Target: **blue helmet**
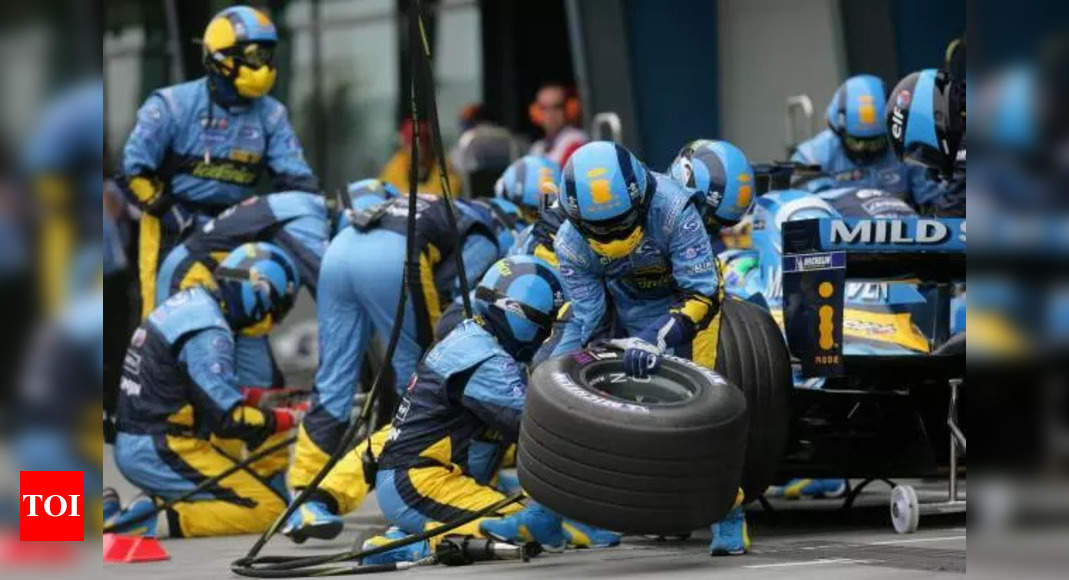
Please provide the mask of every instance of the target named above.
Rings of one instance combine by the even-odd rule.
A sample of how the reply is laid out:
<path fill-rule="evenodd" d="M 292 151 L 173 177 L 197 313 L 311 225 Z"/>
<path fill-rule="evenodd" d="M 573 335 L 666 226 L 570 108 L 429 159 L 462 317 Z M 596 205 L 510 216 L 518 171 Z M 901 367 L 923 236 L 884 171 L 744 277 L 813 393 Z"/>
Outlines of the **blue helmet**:
<path fill-rule="evenodd" d="M 707 225 L 712 227 L 731 226 L 739 222 L 752 205 L 754 180 L 753 170 L 745 155 L 739 148 L 728 142 L 701 139 L 692 142 L 683 147 L 670 167 L 670 175 L 678 183 L 695 194 L 698 207 Z"/>
<path fill-rule="evenodd" d="M 560 166 L 550 159 L 535 155 L 527 155 L 511 163 L 495 184 L 495 197 L 506 199 L 521 207 L 528 221 L 535 220 L 541 208 L 552 204 L 552 200 L 543 200 L 550 195 L 555 201 L 557 194 L 557 189 L 561 174 Z"/>
<path fill-rule="evenodd" d="M 895 153 L 900 159 L 936 169 L 946 175 L 952 174 L 956 163 L 963 154 L 966 119 L 965 90 L 964 83 L 955 82 L 945 72 L 934 69 L 926 69 L 909 75 L 900 81 L 888 99 L 886 121 L 889 138 Z"/>
<path fill-rule="evenodd" d="M 526 220 L 521 208 L 514 203 L 506 199 L 496 198 L 490 198 L 486 200 L 494 209 L 495 217 L 510 229 L 515 232 L 523 228 L 526 224 Z"/>
<path fill-rule="evenodd" d="M 606 141 L 594 141 L 581 146 L 570 157 L 563 170 L 560 188 L 560 203 L 569 220 L 584 237 L 596 253 L 609 258 L 620 258 L 630 254 L 638 245 L 642 238 L 648 193 L 652 180 L 646 168 L 637 158 L 621 145 Z"/>
<path fill-rule="evenodd" d="M 365 211 L 387 200 L 402 196 L 400 191 L 390 183 L 372 178 L 351 182 L 347 186 L 349 210 L 356 212 Z M 349 212 L 343 209 L 339 213 L 335 221 L 333 234 L 337 235 L 349 222 L 347 217 Z"/>
<path fill-rule="evenodd" d="M 202 41 L 203 59 L 206 69 L 216 77 L 225 79 L 237 94 L 245 98 L 259 98 L 271 90 L 276 78 L 276 70 L 274 64 L 274 50 L 279 38 L 275 26 L 265 14 L 249 6 L 234 6 L 225 9 L 212 18 L 204 33 Z"/>
<path fill-rule="evenodd" d="M 374 178 L 370 178 L 348 183 L 347 190 L 351 198 L 355 201 L 356 198 L 365 194 L 373 194 L 385 199 L 390 199 L 403 196 L 402 194 L 392 183 Z"/>
<path fill-rule="evenodd" d="M 869 164 L 884 154 L 887 149 L 884 126 L 881 120 L 884 116 L 885 90 L 882 80 L 872 75 L 859 75 L 847 79 L 834 94 L 829 104 L 826 115 L 829 128 L 838 136 L 848 157 L 857 164 Z"/>
<path fill-rule="evenodd" d="M 529 360 L 542 342 L 548 337 L 555 317 L 564 302 L 563 286 L 556 270 L 547 262 L 534 256 L 518 255 L 500 260 L 490 267 L 479 283 L 475 291 L 475 310 L 483 319 L 505 349 L 519 360 L 524 361 Z"/>
<path fill-rule="evenodd" d="M 283 318 L 293 306 L 300 281 L 298 270 L 291 258 L 278 246 L 265 242 L 253 242 L 244 244 L 231 251 L 215 269 L 213 273 L 225 306 L 227 318 L 234 328 L 242 329 L 247 334 L 264 334 Z"/>
<path fill-rule="evenodd" d="M 454 202 L 459 210 L 469 212 L 472 217 L 492 230 L 496 236 L 500 255 L 504 256 L 515 241 L 517 230 L 523 226 L 519 208 L 507 200 L 492 198 L 480 198 L 472 200 L 459 199 Z"/>

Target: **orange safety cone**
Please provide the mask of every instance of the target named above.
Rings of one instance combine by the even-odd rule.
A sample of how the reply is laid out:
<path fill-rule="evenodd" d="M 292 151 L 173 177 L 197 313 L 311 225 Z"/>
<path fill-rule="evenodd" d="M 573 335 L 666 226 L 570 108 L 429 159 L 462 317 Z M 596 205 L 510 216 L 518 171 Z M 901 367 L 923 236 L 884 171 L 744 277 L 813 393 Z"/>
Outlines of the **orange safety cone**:
<path fill-rule="evenodd" d="M 163 548 L 157 539 L 149 537 L 125 536 L 111 533 L 103 535 L 103 562 L 118 563 L 129 563 L 167 560 L 171 557 Z"/>

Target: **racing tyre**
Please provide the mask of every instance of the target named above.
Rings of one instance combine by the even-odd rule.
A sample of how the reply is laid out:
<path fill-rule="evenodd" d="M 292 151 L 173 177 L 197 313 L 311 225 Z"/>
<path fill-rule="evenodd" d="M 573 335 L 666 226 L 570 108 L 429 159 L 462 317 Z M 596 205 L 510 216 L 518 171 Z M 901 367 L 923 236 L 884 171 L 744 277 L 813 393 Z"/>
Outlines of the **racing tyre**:
<path fill-rule="evenodd" d="M 521 484 L 534 499 L 566 517 L 618 532 L 668 535 L 688 532 L 719 520 L 734 504 L 742 471 L 747 432 L 746 400 L 741 391 L 712 371 L 683 359 L 666 356 L 649 379 L 634 380 L 625 373 L 621 352 L 595 349 L 552 359 L 536 367 L 530 381 L 518 444 L 518 472 Z"/>
<path fill-rule="evenodd" d="M 789 355 L 781 332 L 769 313 L 758 305 L 733 298 L 723 300 L 715 370 L 727 380 L 741 389 L 747 399 L 749 414 L 748 440 L 741 485 L 747 502 L 761 496 L 773 481 L 787 442 L 790 420 L 789 402 L 792 388 L 792 377 Z"/>

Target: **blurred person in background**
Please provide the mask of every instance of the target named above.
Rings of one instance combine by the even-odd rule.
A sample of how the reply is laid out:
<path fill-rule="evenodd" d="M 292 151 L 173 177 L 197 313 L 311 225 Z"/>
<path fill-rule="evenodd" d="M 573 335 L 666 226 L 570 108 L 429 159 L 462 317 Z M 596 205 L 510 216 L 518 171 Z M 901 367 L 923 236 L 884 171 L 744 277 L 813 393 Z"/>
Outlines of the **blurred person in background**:
<path fill-rule="evenodd" d="M 354 393 L 370 341 L 376 336 L 385 343 L 395 324 L 402 325 L 392 362 L 394 392 L 401 395 L 419 359 L 434 340 L 433 331 L 443 308 L 459 292 L 455 252 L 462 252 L 467 279 L 474 282 L 497 259 L 498 245 L 494 232 L 466 211 L 457 211 L 457 231 L 449 225 L 446 202 L 438 196 L 419 194 L 416 200 L 415 232 L 418 272 L 405 276 L 408 196 L 394 198 L 348 214 L 349 225 L 336 234 L 323 257 L 318 286 L 317 307 L 319 359 L 311 405 L 298 430 L 293 461 L 287 476 L 289 487 L 299 491 L 312 480 L 338 446 L 351 420 Z M 359 507 L 369 490 L 364 463 L 379 455 L 387 430 L 379 430 L 347 454 L 284 525 L 281 532 L 300 544 L 308 538 L 333 539 L 344 526 L 339 516 Z M 400 291 L 407 284 L 408 293 L 403 320 L 394 319 Z"/>
<path fill-rule="evenodd" d="M 797 146 L 791 160 L 802 164 L 819 166 L 827 178 L 810 182 L 808 189 L 851 187 L 878 189 L 897 194 L 916 207 L 924 206 L 940 194 L 938 183 L 928 180 L 922 168 L 903 163 L 896 158 L 888 145 L 887 130 L 883 122 L 886 95 L 883 82 L 873 75 L 859 75 L 847 79 L 834 94 L 826 111 L 827 129 Z"/>
<path fill-rule="evenodd" d="M 265 169 L 272 179 L 271 191 L 317 191 L 318 184 L 290 124 L 285 106 L 268 95 L 276 78 L 274 57 L 278 36 L 274 25 L 264 13 L 243 5 L 224 9 L 209 22 L 202 39 L 204 65 L 208 76 L 154 91 L 138 111 L 136 124 L 123 150 L 122 170 L 128 194 L 142 211 L 139 228 L 138 261 L 142 320 L 154 307 L 158 261 L 191 230 L 226 208 L 250 196 Z"/>
<path fill-rule="evenodd" d="M 280 247 L 264 242 L 243 244 L 228 254 L 213 271 L 217 286 L 195 286 L 167 298 L 134 332 L 124 359 L 119 398 L 115 461 L 124 477 L 145 492 L 123 508 L 114 489 L 104 490 L 103 518 L 118 534 L 187 537 L 260 532 L 269 526 L 286 505 L 285 494 L 248 470 L 238 471 L 205 489 L 204 493 L 170 506 L 161 522 L 156 507 L 233 466 L 237 462 L 209 442 L 210 435 L 242 439 L 251 450 L 273 435 L 294 428 L 300 416 L 291 410 L 278 408 L 266 413 L 242 396 L 235 369 L 234 340 L 245 330 L 257 328 L 265 333 L 282 320 L 292 307 L 301 280 L 296 265 Z"/>
<path fill-rule="evenodd" d="M 529 152 L 534 155 L 545 156 L 562 167 L 574 151 L 590 140 L 587 134 L 578 128 L 582 121 L 580 99 L 575 91 L 560 84 L 552 83 L 544 85 L 537 91 L 534 102 L 529 106 L 529 116 L 532 123 L 544 132 L 544 137 L 532 144 Z"/>
<path fill-rule="evenodd" d="M 429 125 L 424 119 L 419 124 L 417 148 L 419 148 L 416 191 L 421 193 L 435 195 L 442 195 L 444 191 L 439 165 L 432 146 L 432 138 Z M 386 163 L 380 172 L 378 179 L 393 184 L 402 192 L 407 193 L 411 190 L 409 180 L 411 165 L 410 154 L 413 136 L 413 124 L 411 118 L 405 118 L 401 123 L 398 135 L 400 144 L 397 150 Z M 460 188 L 461 182 L 452 165 L 447 158 L 445 172 L 449 190 L 453 196 L 458 196 L 461 192 Z"/>
<path fill-rule="evenodd" d="M 94 287 L 100 269 L 102 221 L 99 213 L 103 194 L 103 83 L 99 80 L 93 80 L 62 92 L 47 108 L 25 148 L 24 168 L 34 195 L 37 213 L 38 249 L 37 271 L 43 311 L 46 315 L 57 313 L 66 306 L 67 298 L 79 290 Z"/>
<path fill-rule="evenodd" d="M 560 176 L 560 165 L 545 157 L 529 154 L 515 161 L 507 167 L 495 183 L 494 192 L 496 197 L 506 199 L 519 207 L 526 222 L 533 223 L 539 215 L 543 204 L 543 198 L 548 195 L 555 197 Z"/>
<path fill-rule="evenodd" d="M 553 246 L 557 231 L 567 218 L 558 201 L 558 186 L 561 176 L 559 167 L 550 160 L 529 155 L 515 162 L 506 172 L 499 181 L 498 193 L 508 199 L 520 199 L 523 205 L 529 206 L 534 199 L 537 209 L 537 216 L 530 225 L 518 234 L 516 242 L 509 251 L 509 255 L 533 255 L 541 258 L 554 267 L 559 265 Z M 520 174 L 519 164 L 523 163 L 524 167 L 522 179 L 516 179 Z M 541 159 L 544 164 L 533 162 L 529 158 Z M 533 165 L 535 169 L 534 176 L 527 172 Z"/>

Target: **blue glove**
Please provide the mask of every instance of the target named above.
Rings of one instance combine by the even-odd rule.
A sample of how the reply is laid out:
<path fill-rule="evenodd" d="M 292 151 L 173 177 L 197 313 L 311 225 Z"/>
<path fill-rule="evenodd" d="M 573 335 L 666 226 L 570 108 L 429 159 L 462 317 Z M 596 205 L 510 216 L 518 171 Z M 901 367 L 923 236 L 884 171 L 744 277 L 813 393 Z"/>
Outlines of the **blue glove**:
<path fill-rule="evenodd" d="M 647 378 L 650 372 L 656 369 L 659 364 L 663 351 L 656 346 L 640 338 L 633 337 L 625 339 L 616 339 L 608 341 L 609 344 L 624 350 L 624 358 L 625 368 L 629 376 L 641 379 Z"/>

